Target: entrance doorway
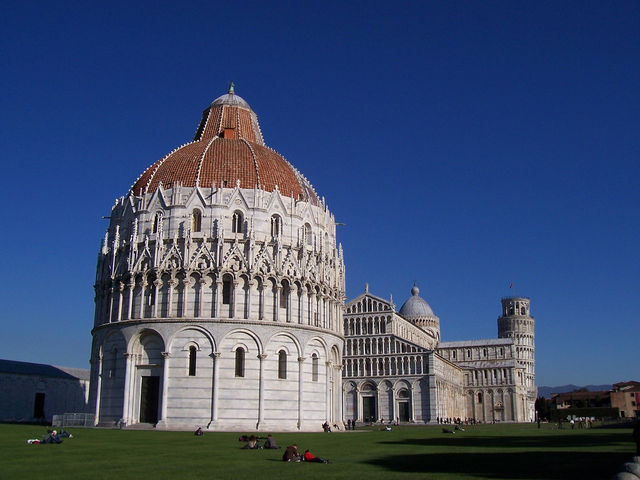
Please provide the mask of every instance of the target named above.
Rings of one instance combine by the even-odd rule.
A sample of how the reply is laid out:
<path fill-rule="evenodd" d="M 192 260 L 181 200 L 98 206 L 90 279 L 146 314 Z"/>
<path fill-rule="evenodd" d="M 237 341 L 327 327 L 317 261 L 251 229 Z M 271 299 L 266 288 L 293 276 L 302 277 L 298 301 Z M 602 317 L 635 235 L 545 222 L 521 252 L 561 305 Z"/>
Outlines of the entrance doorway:
<path fill-rule="evenodd" d="M 377 420 L 376 415 L 376 410 L 375 397 L 363 397 L 363 420 L 366 422 L 372 422 Z"/>
<path fill-rule="evenodd" d="M 141 378 L 140 417 L 140 423 L 150 423 L 154 424 L 158 422 L 159 385 L 159 376 L 146 376 Z"/>
<path fill-rule="evenodd" d="M 37 419 L 40 419 L 45 417 L 44 413 L 44 409 L 45 393 L 36 393 L 34 401 L 34 412 L 33 416 Z"/>
<path fill-rule="evenodd" d="M 399 421 L 404 422 L 408 422 L 410 418 L 409 411 L 409 402 L 405 401 L 401 402 L 400 401 L 398 405 L 399 409 Z"/>

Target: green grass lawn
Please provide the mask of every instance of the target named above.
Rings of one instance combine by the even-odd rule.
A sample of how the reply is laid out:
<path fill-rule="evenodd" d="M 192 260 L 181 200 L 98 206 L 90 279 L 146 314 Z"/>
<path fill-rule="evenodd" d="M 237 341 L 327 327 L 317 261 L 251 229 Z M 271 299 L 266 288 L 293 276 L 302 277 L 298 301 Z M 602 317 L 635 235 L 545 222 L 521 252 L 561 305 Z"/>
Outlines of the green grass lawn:
<path fill-rule="evenodd" d="M 283 446 L 296 442 L 300 449 L 310 448 L 315 455 L 331 459 L 331 464 L 281 462 L 282 450 L 242 450 L 237 433 L 207 433 L 201 438 L 189 432 L 137 431 L 70 428 L 74 436 L 59 445 L 27 445 L 27 438 L 41 438 L 46 432 L 46 427 L 0 424 L 0 479 L 59 479 L 131 479 L 135 478 L 172 479 L 345 479 L 356 480 L 365 478 L 450 479 L 608 479 L 621 469 L 622 464 L 632 457 L 635 450 L 629 428 L 595 428 L 587 430 L 557 430 L 548 424 L 539 430 L 533 425 L 486 425 L 470 427 L 464 432 L 444 435 L 440 427 L 400 427 L 388 432 L 373 429 L 343 433 L 274 433 L 275 440 Z"/>

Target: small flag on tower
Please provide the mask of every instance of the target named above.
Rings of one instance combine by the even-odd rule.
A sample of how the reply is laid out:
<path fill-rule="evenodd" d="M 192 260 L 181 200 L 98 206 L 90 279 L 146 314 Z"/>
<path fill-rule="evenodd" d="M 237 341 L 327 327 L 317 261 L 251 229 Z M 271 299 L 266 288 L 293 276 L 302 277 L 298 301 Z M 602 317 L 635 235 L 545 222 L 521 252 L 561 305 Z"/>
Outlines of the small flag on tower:
<path fill-rule="evenodd" d="M 513 283 L 510 283 L 510 284 L 509 288 L 512 289 L 513 287 Z"/>

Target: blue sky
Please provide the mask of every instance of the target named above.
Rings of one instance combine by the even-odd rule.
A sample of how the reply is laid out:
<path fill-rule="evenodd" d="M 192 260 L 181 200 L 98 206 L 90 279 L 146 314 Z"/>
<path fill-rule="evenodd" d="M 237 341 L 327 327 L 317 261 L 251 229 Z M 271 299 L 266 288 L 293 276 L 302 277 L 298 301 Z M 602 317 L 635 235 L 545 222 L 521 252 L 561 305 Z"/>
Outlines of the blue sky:
<path fill-rule="evenodd" d="M 0 139 L 4 164 L 0 272 L 5 281 L 0 292 L 0 358 L 88 368 L 96 258 L 111 206 L 152 162 L 192 138 L 204 107 L 226 90 L 229 79 L 258 115 L 266 143 L 282 154 L 309 178 L 336 216 L 346 257 L 348 298 L 361 294 L 367 281 L 373 294 L 393 297 L 399 310 L 415 280 L 440 320 L 444 341 L 496 337 L 501 296 L 530 296 L 536 323 L 537 384 L 542 385 L 581 384 L 639 380 L 640 202 L 640 3 L 636 2 L 124 2 L 13 2 L 5 3 L 0 21 L 1 96 Z"/>

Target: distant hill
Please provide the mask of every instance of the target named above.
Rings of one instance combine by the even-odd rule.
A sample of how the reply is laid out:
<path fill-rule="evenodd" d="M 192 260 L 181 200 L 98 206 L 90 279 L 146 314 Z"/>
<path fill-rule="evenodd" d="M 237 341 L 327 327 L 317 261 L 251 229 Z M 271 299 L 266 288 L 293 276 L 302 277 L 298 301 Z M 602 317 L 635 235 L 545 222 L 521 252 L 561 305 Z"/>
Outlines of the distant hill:
<path fill-rule="evenodd" d="M 585 388 L 589 391 L 608 391 L 612 389 L 612 384 L 600 385 L 594 385 L 580 386 L 569 384 L 571 385 L 558 386 L 554 387 L 544 386 L 538 386 L 538 396 L 541 396 L 545 398 L 550 398 L 552 394 L 559 393 L 566 393 Z"/>

